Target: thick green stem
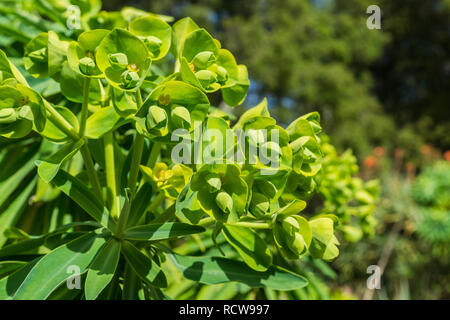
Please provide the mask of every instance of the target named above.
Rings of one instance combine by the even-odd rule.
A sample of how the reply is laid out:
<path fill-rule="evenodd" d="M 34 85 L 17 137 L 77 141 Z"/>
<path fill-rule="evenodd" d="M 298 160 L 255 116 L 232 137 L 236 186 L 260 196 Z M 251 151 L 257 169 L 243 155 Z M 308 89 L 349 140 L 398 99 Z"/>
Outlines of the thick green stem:
<path fill-rule="evenodd" d="M 153 141 L 151 152 L 147 163 L 147 165 L 148 167 L 153 168 L 155 165 L 158 158 L 160 154 L 161 148 L 162 146 L 160 142 Z"/>
<path fill-rule="evenodd" d="M 224 225 L 237 226 L 258 229 L 270 229 L 271 227 L 272 226 L 268 223 L 250 222 L 236 222 L 232 223 L 227 223 Z M 215 219 L 211 217 L 206 217 L 208 218 L 204 218 L 199 221 L 198 225 L 206 227 L 211 225 L 215 223 Z"/>
<path fill-rule="evenodd" d="M 179 72 L 180 70 L 181 65 L 180 60 L 178 57 L 175 61 L 174 72 Z"/>
<path fill-rule="evenodd" d="M 128 185 L 131 191 L 132 198 L 134 198 L 136 191 L 137 179 L 138 181 L 139 167 L 142 156 L 144 144 L 144 136 L 138 132 L 136 132 L 136 135 L 133 148 L 133 152 L 131 161 L 130 172 L 129 178 Z M 136 100 L 138 111 L 142 105 L 142 99 L 140 89 L 136 93 Z"/>
<path fill-rule="evenodd" d="M 228 223 L 225 225 L 237 226 L 250 228 L 259 229 L 270 229 L 271 227 L 272 226 L 268 223 L 248 222 L 236 222 L 234 223 Z"/>
<path fill-rule="evenodd" d="M 57 112 L 57 111 L 48 101 L 44 100 L 44 104 L 46 108 L 48 115 L 48 119 L 59 129 L 63 132 L 74 141 L 77 141 L 81 138 L 68 121 Z M 98 197 L 101 202 L 104 203 L 102 191 L 99 179 L 96 171 L 94 165 L 90 151 L 86 142 L 80 150 L 87 170 L 88 171 L 88 175 L 94 190 Z"/>
<path fill-rule="evenodd" d="M 63 132 L 69 137 L 75 141 L 77 141 L 81 138 L 78 135 L 78 134 L 67 120 L 59 114 L 56 110 L 48 101 L 44 100 L 44 104 L 46 108 L 48 115 L 48 120 L 52 122 L 55 126 Z"/>
<path fill-rule="evenodd" d="M 161 191 L 155 198 L 151 203 L 149 207 L 148 206 L 148 211 L 153 212 L 157 209 L 156 208 L 160 206 L 165 199 L 165 195 L 164 192 Z"/>
<path fill-rule="evenodd" d="M 215 219 L 211 217 L 209 217 L 201 219 L 198 223 L 198 225 L 206 227 L 211 225 L 215 223 L 216 221 Z"/>
<path fill-rule="evenodd" d="M 83 87 L 83 98 L 81 112 L 79 136 L 83 138 L 86 130 L 86 125 L 88 114 L 89 91 L 90 82 L 90 78 L 86 77 L 84 78 Z"/>
<path fill-rule="evenodd" d="M 119 214 L 120 206 L 120 199 L 117 195 L 117 185 L 115 164 L 114 153 L 114 148 L 113 133 L 109 132 L 104 136 L 105 156 L 105 161 L 106 177 L 108 194 L 111 205 L 111 213 L 113 217 L 118 218 Z"/>
<path fill-rule="evenodd" d="M 93 189 L 99 199 L 102 203 L 104 203 L 102 190 L 100 182 L 96 171 L 95 168 L 89 148 L 86 142 L 81 148 L 80 150 L 87 170 L 89 178 L 92 184 Z"/>

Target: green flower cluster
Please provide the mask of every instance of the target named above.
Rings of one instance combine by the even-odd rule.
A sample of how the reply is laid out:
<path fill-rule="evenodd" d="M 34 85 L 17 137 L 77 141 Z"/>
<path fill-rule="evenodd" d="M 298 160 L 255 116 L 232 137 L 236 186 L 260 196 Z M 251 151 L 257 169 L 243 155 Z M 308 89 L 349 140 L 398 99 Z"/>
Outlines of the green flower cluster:
<path fill-rule="evenodd" d="M 373 214 L 379 199 L 379 180 L 374 180 L 364 181 L 357 176 L 358 172 L 357 160 L 350 149 L 339 155 L 334 147 L 330 144 L 328 136 L 323 136 L 321 140 L 321 145 L 324 155 L 322 162 L 322 170 L 315 180 L 318 187 L 318 192 L 324 200 L 323 208 L 321 212 L 326 213 L 332 213 L 339 218 L 339 229 L 347 241 L 353 242 L 357 242 L 365 235 L 372 236 L 377 222 Z"/>
<path fill-rule="evenodd" d="M 308 282 L 301 276 L 278 266 L 283 259 L 296 260 L 306 255 L 325 260 L 333 260 L 339 253 L 335 229 L 350 227 L 350 215 L 370 224 L 370 213 L 373 209 L 375 184 L 352 177 L 356 172 L 353 158 L 337 157 L 331 146 L 321 141 L 320 115 L 314 112 L 295 119 L 285 130 L 270 114 L 266 99 L 244 113 L 234 122 L 231 116 L 210 105 L 211 94 L 220 92 L 223 101 L 231 107 L 241 104 L 247 95 L 249 80 L 246 67 L 237 64 L 234 56 L 206 31 L 188 17 L 173 23 L 171 18 L 129 8 L 116 12 L 100 11 L 99 1 L 81 1 L 81 29 L 70 33 L 50 31 L 37 34 L 24 48 L 23 64 L 28 78 L 44 79 L 55 86 L 51 95 L 33 89 L 4 53 L 0 50 L 0 137 L 10 139 L 28 138 L 39 145 L 39 152 L 29 161 L 37 166 L 38 179 L 34 179 L 29 190 L 37 190 L 34 198 L 50 206 L 58 202 L 58 209 L 46 209 L 46 214 L 64 211 L 61 203 L 69 198 L 77 214 L 69 225 L 59 225 L 60 217 L 51 217 L 52 227 L 46 228 L 43 235 L 31 238 L 23 230 L 10 228 L 11 239 L 1 239 L 0 261 L 14 253 L 33 252 L 40 256 L 34 261 L 10 261 L 12 277 L 19 280 L 6 283 L 0 269 L 0 299 L 46 299 L 56 292 L 67 277 L 68 263 L 79 265 L 81 273 L 86 273 L 84 294 L 87 299 L 96 299 L 109 291 L 129 297 L 163 297 L 170 271 L 169 261 L 188 278 L 200 273 L 203 283 L 229 282 L 231 272 L 234 279 L 255 287 L 261 284 L 279 290 L 291 290 L 303 287 Z M 203 233 L 211 226 L 211 240 L 222 250 L 218 242 L 219 235 L 234 253 L 226 257 L 186 257 L 174 252 L 169 240 Z M 314 216 L 304 213 L 306 202 L 317 191 L 326 198 L 323 213 Z M 48 4 L 48 16 L 60 20 L 62 7 Z M 346 203 L 355 198 L 360 204 L 357 208 Z M 187 160 L 185 164 L 176 162 L 174 155 Z"/>

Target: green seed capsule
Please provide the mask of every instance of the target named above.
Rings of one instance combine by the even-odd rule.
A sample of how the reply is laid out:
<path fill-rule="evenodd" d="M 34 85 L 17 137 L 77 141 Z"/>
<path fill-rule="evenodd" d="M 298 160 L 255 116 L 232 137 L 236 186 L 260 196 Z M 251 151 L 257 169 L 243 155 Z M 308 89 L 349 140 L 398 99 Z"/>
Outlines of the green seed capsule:
<path fill-rule="evenodd" d="M 268 198 L 262 194 L 257 192 L 253 192 L 252 197 L 251 203 L 250 210 L 256 216 L 262 216 L 266 214 L 270 207 L 270 203 Z"/>
<path fill-rule="evenodd" d="M 113 54 L 109 54 L 108 57 L 110 63 L 113 69 L 118 71 L 122 70 L 126 68 L 128 64 L 128 59 L 126 55 L 122 53 L 117 53 Z"/>
<path fill-rule="evenodd" d="M 136 86 L 139 82 L 140 79 L 138 74 L 136 72 L 128 70 L 127 70 L 122 73 L 121 77 L 123 84 L 126 89 L 130 89 L 136 87 Z"/>
<path fill-rule="evenodd" d="M 208 68 L 208 67 L 214 63 L 216 59 L 214 53 L 210 51 L 205 51 L 198 53 L 193 59 L 191 63 L 198 69 L 200 70 Z"/>
<path fill-rule="evenodd" d="M 149 111 L 147 115 L 147 127 L 149 130 L 156 129 L 160 129 L 164 128 L 167 124 L 167 114 L 165 110 L 160 107 L 154 105 L 149 108 Z"/>
<path fill-rule="evenodd" d="M 214 75 L 211 71 L 207 70 L 200 70 L 195 74 L 197 78 L 205 89 L 209 88 L 209 86 L 217 81 L 216 77 Z"/>
<path fill-rule="evenodd" d="M 32 111 L 30 106 L 26 105 L 25 105 L 21 107 L 18 113 L 18 118 L 22 119 L 26 119 L 32 121 L 34 119 Z"/>
<path fill-rule="evenodd" d="M 17 114 L 14 108 L 7 108 L 5 109 L 0 109 L 0 124 L 9 124 L 15 122 L 17 119 Z"/>
<path fill-rule="evenodd" d="M 150 52 L 152 52 L 154 56 L 157 56 L 159 52 L 162 45 L 162 41 L 158 38 L 154 36 L 147 36 L 149 37 L 145 37 L 143 40 Z"/>
<path fill-rule="evenodd" d="M 295 254 L 299 255 L 303 253 L 305 246 L 305 242 L 303 236 L 299 233 L 295 233 L 295 237 L 294 237 L 293 241 L 288 241 L 288 243 L 287 243 L 290 250 L 294 252 Z"/>
<path fill-rule="evenodd" d="M 86 75 L 92 75 L 95 69 L 96 69 L 96 65 L 93 59 L 89 57 L 85 57 L 79 60 L 79 68 L 82 73 Z"/>
<path fill-rule="evenodd" d="M 220 190 L 222 186 L 221 180 L 219 175 L 215 173 L 211 172 L 205 175 L 205 179 L 208 185 L 209 189 L 210 192 L 212 193 L 216 192 Z"/>
<path fill-rule="evenodd" d="M 223 191 L 220 191 L 216 196 L 215 201 L 216 199 L 216 203 L 220 209 L 224 212 L 228 214 L 232 211 L 233 205 L 233 201 L 231 196 L 227 193 Z"/>
<path fill-rule="evenodd" d="M 32 52 L 28 54 L 28 56 L 32 61 L 37 62 L 44 62 L 46 61 L 48 57 L 47 52 L 47 48 L 45 47 L 38 50 Z"/>
<path fill-rule="evenodd" d="M 171 113 L 171 119 L 174 125 L 178 128 L 180 128 L 189 129 L 191 125 L 191 120 L 190 113 L 188 109 L 182 106 L 176 105 L 174 105 L 172 110 Z"/>
<path fill-rule="evenodd" d="M 222 83 L 227 81 L 228 79 L 228 73 L 226 69 L 224 67 L 218 66 L 215 72 L 216 72 L 217 77 L 218 81 Z"/>
<path fill-rule="evenodd" d="M 282 224 L 283 229 L 290 234 L 294 232 L 295 232 L 299 231 L 300 227 L 298 221 L 293 217 L 290 216 L 283 219 Z"/>

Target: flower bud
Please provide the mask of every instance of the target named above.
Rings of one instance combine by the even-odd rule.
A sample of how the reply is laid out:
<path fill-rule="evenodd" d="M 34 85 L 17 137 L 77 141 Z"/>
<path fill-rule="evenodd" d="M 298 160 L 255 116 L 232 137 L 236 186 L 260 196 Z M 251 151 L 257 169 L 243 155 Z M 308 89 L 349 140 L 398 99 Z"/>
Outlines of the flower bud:
<path fill-rule="evenodd" d="M 198 53 L 193 59 L 191 63 L 198 69 L 200 70 L 208 68 L 210 65 L 214 63 L 216 59 L 214 53 L 210 51 L 205 51 Z"/>
<path fill-rule="evenodd" d="M 217 81 L 216 77 L 214 75 L 211 71 L 207 70 L 200 70 L 195 74 L 197 78 L 201 84 L 205 89 L 209 88 L 209 86 Z"/>
<path fill-rule="evenodd" d="M 210 172 L 205 175 L 205 179 L 208 185 L 209 189 L 210 192 L 213 193 L 218 191 L 221 189 L 222 185 L 220 177 L 218 174 L 211 172 Z"/>
<path fill-rule="evenodd" d="M 46 61 L 48 57 L 47 52 L 47 48 L 45 47 L 38 50 L 32 52 L 28 54 L 28 57 L 34 62 L 44 62 Z"/>
<path fill-rule="evenodd" d="M 130 89 L 136 87 L 136 86 L 139 82 L 140 79 L 138 74 L 136 72 L 128 70 L 127 70 L 122 73 L 121 77 L 123 84 L 126 89 Z"/>
<path fill-rule="evenodd" d="M 223 67 L 222 66 L 218 66 L 215 72 L 216 72 L 217 77 L 218 81 L 222 83 L 227 81 L 228 79 L 228 74 L 227 70 Z"/>
<path fill-rule="evenodd" d="M 296 232 L 292 240 L 287 242 L 288 246 L 291 251 L 297 255 L 301 255 L 303 252 L 305 248 L 305 242 L 303 237 L 300 233 Z"/>
<path fill-rule="evenodd" d="M 9 124 L 14 122 L 17 120 L 17 116 L 16 111 L 12 108 L 6 108 L 4 109 L 0 109 L 0 124 Z"/>
<path fill-rule="evenodd" d="M 144 42 L 151 53 L 155 55 L 154 56 L 158 55 L 160 49 L 162 45 L 162 41 L 158 38 L 154 36 L 148 36 L 143 39 Z"/>
<path fill-rule="evenodd" d="M 18 113 L 18 118 L 22 119 L 26 119 L 32 121 L 34 119 L 32 111 L 30 106 L 26 105 L 22 106 L 24 107 L 21 107 Z"/>
<path fill-rule="evenodd" d="M 174 125 L 178 128 L 182 128 L 186 129 L 190 128 L 191 124 L 191 120 L 190 113 L 188 109 L 182 106 L 176 105 L 174 105 L 172 110 L 171 113 L 171 119 Z"/>
<path fill-rule="evenodd" d="M 280 146 L 276 143 L 272 141 L 267 141 L 269 142 L 265 142 L 261 147 L 262 148 L 265 150 L 267 150 L 265 154 L 270 157 L 272 158 L 275 157 L 280 157 L 282 153 Z"/>
<path fill-rule="evenodd" d="M 122 53 L 116 53 L 114 54 L 109 54 L 108 57 L 110 63 L 112 68 L 115 70 L 119 71 L 124 69 L 127 67 L 128 63 L 128 59 L 126 55 Z"/>
<path fill-rule="evenodd" d="M 147 127 L 149 130 L 156 129 L 160 129 L 164 128 L 167 124 L 167 114 L 165 110 L 155 105 L 154 105 L 149 108 L 149 110 L 147 116 Z"/>
<path fill-rule="evenodd" d="M 262 216 L 266 214 L 270 207 L 270 203 L 268 198 L 262 194 L 257 192 L 253 192 L 250 207 L 250 211 L 256 216 Z"/>
<path fill-rule="evenodd" d="M 82 73 L 86 75 L 91 75 L 95 69 L 96 67 L 96 65 L 93 59 L 89 57 L 85 57 L 79 60 L 79 68 Z"/>
<path fill-rule="evenodd" d="M 220 191 L 216 196 L 216 203 L 220 209 L 224 212 L 228 214 L 232 211 L 233 205 L 233 201 L 231 196 L 227 193 L 223 191 Z"/>
<path fill-rule="evenodd" d="M 290 234 L 292 234 L 295 232 L 299 231 L 300 228 L 298 222 L 294 217 L 289 216 L 284 219 L 283 219 L 281 224 L 283 229 Z"/>

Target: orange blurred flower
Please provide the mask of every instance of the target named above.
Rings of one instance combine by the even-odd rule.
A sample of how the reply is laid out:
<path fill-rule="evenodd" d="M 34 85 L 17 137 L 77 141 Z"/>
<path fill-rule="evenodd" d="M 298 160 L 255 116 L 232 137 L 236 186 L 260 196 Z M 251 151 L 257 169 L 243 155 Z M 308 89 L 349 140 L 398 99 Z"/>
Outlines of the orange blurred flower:
<path fill-rule="evenodd" d="M 381 157 L 385 155 L 385 149 L 383 147 L 379 146 L 374 148 L 373 152 L 377 157 Z"/>
<path fill-rule="evenodd" d="M 446 161 L 450 161 L 450 150 L 448 150 L 444 152 L 443 157 Z"/>
<path fill-rule="evenodd" d="M 377 159 L 373 156 L 367 156 L 364 161 L 364 166 L 368 168 L 373 168 L 377 163 Z"/>
<path fill-rule="evenodd" d="M 432 149 L 432 147 L 428 144 L 424 144 L 421 148 L 421 150 L 422 154 L 427 155 L 429 155 L 431 153 Z"/>

